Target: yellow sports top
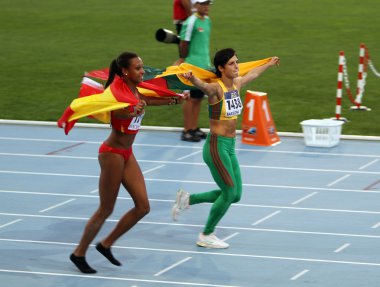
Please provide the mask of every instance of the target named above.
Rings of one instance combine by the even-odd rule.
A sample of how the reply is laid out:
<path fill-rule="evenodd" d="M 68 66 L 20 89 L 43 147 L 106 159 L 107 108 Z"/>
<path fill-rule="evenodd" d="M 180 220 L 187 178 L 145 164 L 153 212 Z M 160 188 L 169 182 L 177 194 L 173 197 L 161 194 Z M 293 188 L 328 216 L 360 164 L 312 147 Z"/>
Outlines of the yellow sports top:
<path fill-rule="evenodd" d="M 241 113 L 243 106 L 239 93 L 235 85 L 233 85 L 233 91 L 228 91 L 224 84 L 221 80 L 217 80 L 218 84 L 220 85 L 223 90 L 223 97 L 217 103 L 213 104 L 209 104 L 209 118 L 216 120 L 232 120 L 237 119 L 237 116 Z"/>

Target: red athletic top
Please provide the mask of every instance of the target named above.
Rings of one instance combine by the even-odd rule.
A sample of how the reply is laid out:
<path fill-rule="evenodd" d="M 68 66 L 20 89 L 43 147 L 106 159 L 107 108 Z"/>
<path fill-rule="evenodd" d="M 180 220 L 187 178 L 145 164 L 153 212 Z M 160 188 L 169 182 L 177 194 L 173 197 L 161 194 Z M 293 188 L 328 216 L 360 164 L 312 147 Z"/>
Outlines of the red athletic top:
<path fill-rule="evenodd" d="M 131 103 L 126 109 L 133 112 L 133 106 L 135 106 L 139 101 L 132 92 L 126 83 L 119 77 L 116 77 L 110 86 L 112 93 L 118 101 L 122 102 Z M 127 134 L 136 134 L 140 128 L 142 119 L 144 115 L 144 113 L 132 118 L 124 119 L 120 119 L 115 117 L 113 112 L 111 110 L 111 126 L 118 131 Z"/>
<path fill-rule="evenodd" d="M 173 11 L 173 19 L 174 21 L 178 20 L 183 21 L 188 17 L 186 11 L 181 2 L 181 0 L 174 0 Z"/>

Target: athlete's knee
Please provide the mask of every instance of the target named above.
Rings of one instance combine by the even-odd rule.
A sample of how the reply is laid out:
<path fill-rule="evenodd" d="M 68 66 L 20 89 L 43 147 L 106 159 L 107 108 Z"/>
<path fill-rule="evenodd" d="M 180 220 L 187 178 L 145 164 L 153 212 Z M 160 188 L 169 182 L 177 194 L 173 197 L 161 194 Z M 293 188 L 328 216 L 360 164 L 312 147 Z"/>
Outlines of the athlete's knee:
<path fill-rule="evenodd" d="M 146 216 L 150 211 L 150 206 L 148 201 L 147 203 L 141 204 L 137 206 L 136 207 L 136 211 L 138 214 L 140 218 L 142 218 Z"/>
<path fill-rule="evenodd" d="M 235 201 L 236 195 L 237 197 L 236 188 L 233 186 L 228 186 L 223 193 L 224 201 L 230 204 L 234 203 Z"/>
<path fill-rule="evenodd" d="M 241 199 L 241 194 L 237 193 L 234 198 L 233 203 L 236 203 L 240 201 Z"/>

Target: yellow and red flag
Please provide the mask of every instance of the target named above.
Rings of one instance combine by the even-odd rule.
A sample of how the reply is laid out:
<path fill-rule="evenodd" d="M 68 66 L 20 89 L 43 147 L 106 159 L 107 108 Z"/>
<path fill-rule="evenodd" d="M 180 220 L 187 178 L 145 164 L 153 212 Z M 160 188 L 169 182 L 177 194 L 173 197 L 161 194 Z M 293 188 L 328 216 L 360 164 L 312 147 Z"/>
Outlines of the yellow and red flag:
<path fill-rule="evenodd" d="M 85 76 L 82 81 L 79 94 L 79 98 L 73 100 L 70 105 L 66 109 L 57 123 L 59 127 L 64 128 L 66 135 L 73 127 L 78 119 L 85 117 L 91 117 L 105 123 L 110 123 L 110 112 L 113 110 L 121 109 L 129 106 L 136 99 L 128 87 L 120 77 L 116 77 L 110 86 L 105 89 L 104 90 L 103 85 Z M 177 93 L 149 83 L 142 82 L 137 86 L 140 93 L 148 97 L 180 97 Z"/>
<path fill-rule="evenodd" d="M 91 117 L 105 123 L 110 123 L 110 112 L 113 110 L 124 108 L 131 104 L 130 96 L 133 96 L 130 90 L 120 77 L 116 76 L 112 84 L 104 90 L 103 85 L 89 78 L 90 77 L 103 80 L 108 80 L 109 68 L 97 70 L 86 73 L 82 81 L 78 98 L 72 101 L 58 121 L 58 126 L 64 129 L 67 135 L 79 118 Z M 216 74 L 211 70 L 206 70 L 187 63 L 184 63 L 178 66 L 171 66 L 166 69 L 160 69 L 148 67 L 144 67 L 145 72 L 143 81 L 137 87 L 140 93 L 147 97 L 176 97 L 181 96 L 171 90 L 183 90 L 196 89 L 191 82 L 180 76 L 182 74 L 191 71 L 196 77 L 206 82 L 213 82 L 218 80 Z M 248 62 L 239 64 L 239 76 L 243 76 L 252 69 L 263 65 L 268 62 L 270 58 Z"/>

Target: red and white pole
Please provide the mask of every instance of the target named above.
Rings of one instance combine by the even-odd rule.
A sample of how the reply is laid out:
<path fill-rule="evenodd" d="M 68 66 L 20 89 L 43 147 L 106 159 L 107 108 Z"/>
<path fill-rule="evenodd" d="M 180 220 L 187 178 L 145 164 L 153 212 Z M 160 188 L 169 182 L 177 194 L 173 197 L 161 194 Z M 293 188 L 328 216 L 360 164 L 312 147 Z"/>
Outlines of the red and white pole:
<path fill-rule="evenodd" d="M 357 88 L 357 94 L 355 100 L 355 105 L 357 106 L 352 106 L 351 109 L 356 110 L 365 110 L 370 111 L 371 109 L 361 105 L 362 103 L 362 99 L 364 94 L 366 81 L 366 71 L 369 58 L 369 54 L 367 48 L 366 50 L 365 44 L 362 43 L 360 46 L 359 57 L 358 75 Z"/>
<path fill-rule="evenodd" d="M 340 51 L 339 58 L 338 78 L 337 88 L 336 99 L 335 120 L 341 120 L 341 109 L 342 97 L 343 77 L 343 69 L 345 58 L 344 51 Z"/>
<path fill-rule="evenodd" d="M 358 77 L 357 84 L 357 93 L 355 101 L 356 103 L 357 108 L 360 109 L 361 104 L 364 91 L 364 87 L 363 76 L 364 71 L 365 51 L 365 46 L 363 43 L 360 45 L 359 56 Z"/>

